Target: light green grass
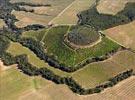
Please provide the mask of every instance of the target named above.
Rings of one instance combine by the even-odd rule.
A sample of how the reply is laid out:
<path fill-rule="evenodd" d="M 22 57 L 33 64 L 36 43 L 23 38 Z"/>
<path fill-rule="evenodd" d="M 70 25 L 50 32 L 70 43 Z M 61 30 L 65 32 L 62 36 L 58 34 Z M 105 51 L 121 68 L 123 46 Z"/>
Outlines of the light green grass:
<path fill-rule="evenodd" d="M 42 41 L 43 36 L 46 32 L 46 29 L 42 29 L 44 30 L 34 31 L 32 30 L 24 32 L 22 35 L 22 36 L 28 38 L 26 37 L 31 37 L 32 38 L 40 41 L 41 39 Z"/>

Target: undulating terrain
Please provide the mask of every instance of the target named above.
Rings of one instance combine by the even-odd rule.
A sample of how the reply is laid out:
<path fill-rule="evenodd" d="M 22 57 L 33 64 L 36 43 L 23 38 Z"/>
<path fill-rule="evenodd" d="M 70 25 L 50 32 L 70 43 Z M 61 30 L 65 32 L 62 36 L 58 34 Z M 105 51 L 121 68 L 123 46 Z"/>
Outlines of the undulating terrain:
<path fill-rule="evenodd" d="M 135 0 L 0 0 L 0 100 L 134 100 L 135 96 L 135 25 Z"/>

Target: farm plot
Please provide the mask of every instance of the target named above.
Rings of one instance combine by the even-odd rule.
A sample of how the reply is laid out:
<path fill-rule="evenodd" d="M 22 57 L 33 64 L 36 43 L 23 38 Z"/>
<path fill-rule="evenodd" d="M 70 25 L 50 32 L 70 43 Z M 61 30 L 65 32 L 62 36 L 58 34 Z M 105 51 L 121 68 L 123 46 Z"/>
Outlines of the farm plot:
<path fill-rule="evenodd" d="M 134 46 L 135 42 L 135 21 L 134 21 L 130 23 L 125 25 L 122 25 L 108 29 L 104 31 L 108 37 L 109 37 L 119 43 L 123 45 L 128 48 L 132 48 L 131 49 L 135 50 L 135 44 Z"/>
<path fill-rule="evenodd" d="M 0 20 L 0 29 L 4 27 L 2 26 L 5 26 L 5 22 L 1 19 Z"/>
<path fill-rule="evenodd" d="M 98 12 L 104 14 L 109 14 L 114 15 L 118 13 L 119 12 L 124 9 L 125 5 L 130 2 L 135 2 L 134 0 L 100 0 L 98 5 L 97 8 Z"/>
<path fill-rule="evenodd" d="M 12 66 L 10 69 L 2 71 L 0 71 L 0 97 L 1 100 L 18 100 L 20 96 L 21 95 L 25 95 L 23 94 L 27 92 L 35 91 L 39 90 L 41 88 L 49 85 L 49 81 L 42 79 L 44 78 L 38 77 L 31 77 L 24 74 L 20 72 L 19 71 L 16 67 L 15 69 L 16 66 Z"/>
<path fill-rule="evenodd" d="M 45 6 L 37 7 L 39 6 L 35 7 L 31 7 L 27 6 L 26 7 L 24 6 L 25 8 L 29 10 L 29 9 L 33 9 L 34 11 L 34 13 L 22 11 L 17 11 L 13 10 L 12 13 L 13 14 L 14 14 L 19 21 L 18 21 L 15 23 L 17 27 L 24 27 L 28 25 L 35 24 L 40 24 L 46 26 L 44 25 L 48 25 L 48 23 L 60 13 L 75 0 L 54 0 L 56 1 L 51 0 L 47 0 L 46 3 L 46 4 L 50 4 L 52 6 L 48 6 L 44 7 Z"/>
<path fill-rule="evenodd" d="M 107 38 L 105 37 L 103 37 L 101 42 L 98 44 L 90 48 L 79 49 L 77 50 L 76 51 L 71 48 L 63 42 L 64 35 L 70 30 L 68 29 L 72 26 L 57 26 L 59 27 L 54 27 L 48 30 L 46 34 L 45 32 L 45 36 L 41 36 L 43 37 L 42 42 L 44 42 L 46 49 L 46 53 L 47 51 L 48 55 L 53 55 L 60 63 L 64 63 L 66 65 L 70 66 L 74 66 L 79 63 L 80 63 L 88 58 L 96 57 L 101 56 L 113 50 L 117 50 L 119 47 L 119 45 L 118 45 Z M 28 33 L 24 33 L 26 37 L 27 34 Z M 30 33 L 33 34 L 37 34 L 35 33 Z M 32 35 L 32 37 L 34 36 L 36 35 Z M 40 39 L 39 41 L 41 41 Z"/>
<path fill-rule="evenodd" d="M 91 6 L 97 1 L 95 0 L 76 0 L 69 6 L 67 6 L 69 7 L 62 12 L 55 18 L 49 23 L 60 25 L 73 24 L 77 24 L 78 20 L 77 14 L 82 11 L 87 9 Z"/>
<path fill-rule="evenodd" d="M 87 65 L 86 67 L 75 72 L 74 71 L 73 77 L 76 81 L 84 87 L 87 88 L 94 87 L 105 82 L 110 78 L 116 76 L 117 74 L 129 69 L 134 69 L 135 72 L 135 54 L 129 51 L 121 51 L 117 53 L 113 56 L 113 57 L 105 61 L 91 64 Z"/>
<path fill-rule="evenodd" d="M 102 100 L 133 100 L 134 97 L 135 99 L 134 91 L 135 93 L 135 84 L 134 80 L 135 82 L 135 78 L 134 76 L 127 79 L 122 82 L 121 82 L 117 85 L 102 92 L 98 94 L 84 96 L 80 96 L 75 94 L 71 91 L 64 85 L 58 85 L 49 83 L 51 84 L 51 85 L 43 87 L 41 90 L 34 92 L 26 93 L 21 96 L 20 95 L 20 100 L 100 100 L 102 97 Z"/>
<path fill-rule="evenodd" d="M 53 55 L 56 56 L 57 60 L 69 66 L 74 66 L 79 63 L 85 60 L 90 57 L 90 58 L 93 57 L 101 56 L 115 49 L 115 50 L 119 48 L 119 45 L 116 44 L 108 39 L 104 37 L 100 43 L 90 48 L 83 49 L 79 49 L 75 51 L 74 51 L 63 42 L 63 36 L 68 32 L 68 28 L 71 28 L 67 26 L 61 26 L 59 27 L 54 27 L 51 29 L 49 31 L 46 35 L 44 40 L 43 41 L 45 44 L 47 52 L 49 55 Z"/>
<path fill-rule="evenodd" d="M 46 67 L 51 70 L 56 74 L 64 76 L 68 76 L 69 74 L 60 70 L 54 68 L 49 66 L 49 65 L 42 60 L 41 60 L 31 51 L 27 48 L 22 46 L 21 44 L 13 42 L 12 41 L 8 49 L 7 48 L 7 52 L 13 55 L 14 56 L 23 55 L 21 54 L 26 54 L 28 58 L 28 61 L 33 65 L 40 68 L 42 67 Z"/>

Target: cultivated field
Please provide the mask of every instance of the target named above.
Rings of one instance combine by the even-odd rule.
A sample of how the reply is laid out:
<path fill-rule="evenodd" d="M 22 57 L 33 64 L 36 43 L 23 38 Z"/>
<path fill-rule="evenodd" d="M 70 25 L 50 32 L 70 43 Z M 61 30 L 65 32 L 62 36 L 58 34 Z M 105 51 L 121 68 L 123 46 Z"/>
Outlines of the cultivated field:
<path fill-rule="evenodd" d="M 37 39 L 38 41 L 38 37 L 43 37 L 40 41 L 44 43 L 46 48 L 46 52 L 50 55 L 54 55 L 56 59 L 60 62 L 65 64 L 69 66 L 74 66 L 79 63 L 87 59 L 88 58 L 90 58 L 104 55 L 105 54 L 110 51 L 114 50 L 115 48 L 115 50 L 119 48 L 119 47 L 120 46 L 115 43 L 111 41 L 105 37 L 103 37 L 101 42 L 96 45 L 92 46 L 94 47 L 80 49 L 76 50 L 76 51 L 71 48 L 63 42 L 64 40 L 64 36 L 68 31 L 69 33 L 69 30 L 70 26 L 59 26 L 57 27 L 52 27 L 51 29 L 47 29 L 45 34 L 43 35 L 45 36 L 38 36 Z M 31 31 L 29 32 L 24 33 L 23 36 L 27 37 L 27 33 L 28 33 L 28 36 L 32 37 L 34 36 L 35 39 L 36 33 L 37 32 L 33 32 L 33 34 L 32 31 Z"/>
<path fill-rule="evenodd" d="M 124 9 L 125 5 L 130 2 L 135 2 L 134 0 L 100 0 L 98 6 L 97 7 L 97 11 L 98 9 L 99 13 L 108 14 L 114 15 L 118 13 L 119 12 Z"/>
<path fill-rule="evenodd" d="M 134 97 L 135 99 L 134 91 L 135 93 L 135 84 L 134 80 L 135 82 L 135 77 L 131 77 L 131 78 L 125 80 L 117 85 L 102 92 L 98 94 L 84 96 L 80 96 L 73 93 L 64 85 L 59 85 L 51 84 L 51 82 L 49 86 L 45 86 L 45 87 L 38 91 L 27 93 L 26 93 L 22 96 L 21 96 L 19 100 L 32 100 L 30 99 L 35 100 L 102 100 L 100 99 L 105 100 L 133 100 Z"/>
<path fill-rule="evenodd" d="M 116 26 L 116 27 L 105 30 L 105 34 L 111 38 L 112 39 L 123 45 L 128 48 L 133 48 L 131 49 L 135 50 L 135 44 L 134 46 L 135 42 L 135 21 L 134 21 L 130 23 L 125 25 Z"/>
<path fill-rule="evenodd" d="M 50 4 L 52 6 L 48 6 L 44 7 L 45 6 L 38 7 L 38 6 L 36 7 L 32 7 L 26 6 L 27 9 L 31 9 L 30 8 L 34 10 L 34 13 L 27 12 L 23 11 L 17 11 L 13 10 L 12 13 L 13 14 L 14 14 L 19 21 L 15 23 L 17 27 L 24 27 L 28 25 L 35 24 L 47 25 L 48 23 L 60 13 L 74 1 L 75 0 L 54 0 L 56 1 L 51 0 L 49 1 L 47 0 L 46 3 L 46 4 Z"/>
<path fill-rule="evenodd" d="M 5 22 L 1 19 L 0 20 L 0 29 L 4 27 L 2 26 L 5 26 Z"/>
<path fill-rule="evenodd" d="M 49 81 L 46 80 L 40 77 L 31 77 L 24 74 L 20 72 L 19 71 L 16 67 L 17 66 L 8 66 L 11 68 L 9 69 L 1 71 L 0 69 L 0 92 L 1 90 L 0 95 L 0 100 L 18 100 L 20 96 L 24 95 L 24 93 L 28 93 L 32 91 L 36 91 L 42 88 L 43 87 L 47 86 L 49 85 Z"/>
<path fill-rule="evenodd" d="M 134 69 L 135 71 L 135 54 L 129 51 L 121 51 L 117 53 L 112 57 L 110 58 L 109 59 L 102 62 L 99 62 L 87 65 L 86 67 L 75 72 L 74 71 L 73 77 L 76 81 L 84 87 L 87 88 L 93 87 L 100 84 L 105 82 L 108 79 L 115 76 L 119 73 L 120 73 L 129 69 Z"/>
<path fill-rule="evenodd" d="M 63 76 L 68 76 L 69 74 L 60 70 L 54 68 L 49 66 L 49 65 L 42 60 L 39 59 L 32 51 L 27 48 L 22 46 L 21 44 L 13 42 L 12 41 L 8 49 L 7 48 L 7 52 L 13 55 L 14 56 L 23 55 L 21 54 L 26 54 L 28 58 L 28 61 L 33 65 L 40 68 L 42 67 L 46 67 L 51 70 L 56 74 Z"/>
<path fill-rule="evenodd" d="M 17 70 L 15 69 L 17 68 L 10 68 L 10 69 L 0 72 L 0 92 L 1 90 L 0 95 L 0 99 L 3 100 L 17 100 L 16 97 L 17 97 L 23 92 L 30 89 L 31 87 L 32 89 L 32 82 L 31 78 L 21 73 Z"/>
<path fill-rule="evenodd" d="M 96 0 L 76 0 L 69 6 L 67 7 L 69 8 L 67 8 L 62 12 L 55 18 L 49 23 L 51 23 L 59 25 L 63 25 L 64 23 L 64 25 L 69 24 L 77 24 L 78 19 L 77 14 L 82 11 L 87 10 L 90 6 L 94 4 Z"/>

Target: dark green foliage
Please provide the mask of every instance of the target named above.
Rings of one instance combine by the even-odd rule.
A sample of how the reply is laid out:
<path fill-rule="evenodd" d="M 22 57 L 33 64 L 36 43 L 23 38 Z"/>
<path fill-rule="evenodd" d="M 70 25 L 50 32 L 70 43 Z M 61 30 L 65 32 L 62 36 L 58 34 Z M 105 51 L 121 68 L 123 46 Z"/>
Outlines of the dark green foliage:
<path fill-rule="evenodd" d="M 67 37 L 70 42 L 75 44 L 78 45 L 87 45 L 98 40 L 99 39 L 99 35 L 97 31 L 93 28 L 88 26 L 81 26 L 80 25 L 76 26 L 73 30 L 72 28 L 71 32 L 68 33 Z"/>
<path fill-rule="evenodd" d="M 125 24 L 134 20 L 135 18 L 135 3 L 131 4 L 127 4 L 124 10 L 115 15 L 99 14 L 96 8 L 96 6 L 88 10 L 84 11 L 79 15 L 78 14 L 79 19 L 79 23 L 83 25 L 86 24 L 94 27 L 98 30 L 103 30 L 119 25 Z"/>

